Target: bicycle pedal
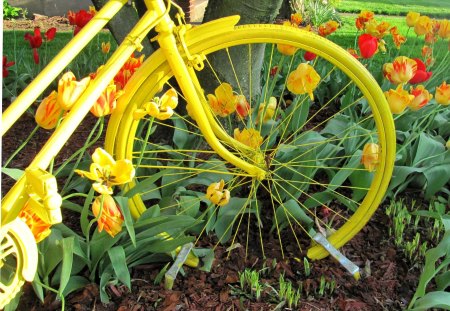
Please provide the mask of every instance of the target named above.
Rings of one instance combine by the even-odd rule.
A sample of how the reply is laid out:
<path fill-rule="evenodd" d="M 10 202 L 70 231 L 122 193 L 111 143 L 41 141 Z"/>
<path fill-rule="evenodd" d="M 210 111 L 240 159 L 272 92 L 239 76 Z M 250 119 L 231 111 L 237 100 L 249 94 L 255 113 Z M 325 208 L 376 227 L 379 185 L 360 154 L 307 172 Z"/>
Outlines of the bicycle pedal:
<path fill-rule="evenodd" d="M 313 237 L 313 240 L 320 244 L 321 245 L 328 251 L 330 255 L 338 261 L 348 272 L 352 274 L 355 279 L 358 280 L 360 279 L 360 268 L 346 257 L 327 240 L 325 236 L 320 233 L 316 233 Z"/>

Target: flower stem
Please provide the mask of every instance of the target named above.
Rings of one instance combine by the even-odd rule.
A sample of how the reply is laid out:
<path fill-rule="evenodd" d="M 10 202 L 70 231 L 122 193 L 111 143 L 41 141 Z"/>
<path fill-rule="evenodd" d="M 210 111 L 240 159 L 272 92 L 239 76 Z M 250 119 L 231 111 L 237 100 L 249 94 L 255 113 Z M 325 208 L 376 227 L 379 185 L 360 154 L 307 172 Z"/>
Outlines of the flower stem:
<path fill-rule="evenodd" d="M 39 128 L 39 125 L 37 125 L 30 134 L 25 140 L 15 151 L 7 160 L 3 166 L 3 167 L 7 167 L 9 164 L 14 158 L 28 143 L 34 135 Z"/>

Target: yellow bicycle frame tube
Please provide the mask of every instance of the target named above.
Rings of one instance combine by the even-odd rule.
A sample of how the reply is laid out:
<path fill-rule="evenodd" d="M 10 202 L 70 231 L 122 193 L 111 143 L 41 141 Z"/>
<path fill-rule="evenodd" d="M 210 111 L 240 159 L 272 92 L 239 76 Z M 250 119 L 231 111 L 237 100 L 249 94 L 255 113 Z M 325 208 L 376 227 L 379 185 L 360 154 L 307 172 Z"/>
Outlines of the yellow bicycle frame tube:
<path fill-rule="evenodd" d="M 262 169 L 254 165 L 249 163 L 234 155 L 225 148 L 217 138 L 211 126 L 193 82 L 189 77 L 191 76 L 188 67 L 185 63 L 177 47 L 177 43 L 173 33 L 175 25 L 168 15 L 164 15 L 156 28 L 158 35 L 157 39 L 161 49 L 164 53 L 175 77 L 190 107 L 197 124 L 206 140 L 213 150 L 214 150 L 225 160 L 259 179 L 264 179 L 266 172 Z M 159 15 L 164 13 L 166 9 L 163 1 L 159 0 L 145 0 L 145 4 L 150 11 L 154 11 Z"/>

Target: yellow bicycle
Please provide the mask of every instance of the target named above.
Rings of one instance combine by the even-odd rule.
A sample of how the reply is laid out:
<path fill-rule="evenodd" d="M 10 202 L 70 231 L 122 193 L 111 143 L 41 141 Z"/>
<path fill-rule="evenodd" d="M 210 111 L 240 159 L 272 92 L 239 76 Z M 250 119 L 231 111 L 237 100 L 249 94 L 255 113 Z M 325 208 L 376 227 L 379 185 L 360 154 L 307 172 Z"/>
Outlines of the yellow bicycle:
<path fill-rule="evenodd" d="M 194 27 L 183 23 L 181 9 L 176 23 L 167 15 L 173 2 L 160 0 L 144 0 L 148 10 L 107 62 L 27 168 L 26 172 L 2 200 L 0 307 L 4 306 L 20 289 L 24 281 L 32 281 L 37 265 L 36 245 L 29 230 L 16 217 L 29 198 L 35 198 L 36 207 L 49 223 L 61 222 L 54 177 L 45 171 L 108 84 L 153 28 L 158 32 L 155 40 L 161 47 L 147 59 L 127 84 L 109 121 L 104 148 L 117 159 L 130 159 L 135 166 L 136 176 L 126 189 L 131 213 L 136 219 L 150 207 L 156 205 L 165 213 L 186 214 L 198 218 L 198 223 L 191 231 L 199 237 L 206 232 L 214 232 L 218 243 L 230 242 L 234 247 L 244 244 L 247 250 L 250 243 L 260 248 L 263 257 L 266 238 L 276 237 L 281 255 L 301 254 L 306 248 L 308 258 L 319 259 L 330 254 L 341 257 L 336 251 L 362 229 L 381 202 L 391 177 L 395 155 L 395 134 L 392 116 L 383 94 L 377 83 L 361 63 L 346 51 L 326 39 L 306 30 L 284 25 L 237 25 L 239 16 L 228 17 Z M 87 44 L 125 4 L 128 0 L 110 0 L 17 98 L 2 115 L 2 136 Z M 169 94 L 178 95 L 179 102 L 169 119 L 148 115 L 150 102 L 163 109 L 162 102 Z M 213 200 L 214 190 L 227 195 L 225 201 Z M 374 166 L 365 167 L 360 160 L 368 155 Z M 370 154 L 365 151 L 366 144 L 375 144 L 378 148 Z M 304 61 L 306 51 L 314 56 L 310 61 Z M 293 51 L 283 53 L 283 47 Z"/>

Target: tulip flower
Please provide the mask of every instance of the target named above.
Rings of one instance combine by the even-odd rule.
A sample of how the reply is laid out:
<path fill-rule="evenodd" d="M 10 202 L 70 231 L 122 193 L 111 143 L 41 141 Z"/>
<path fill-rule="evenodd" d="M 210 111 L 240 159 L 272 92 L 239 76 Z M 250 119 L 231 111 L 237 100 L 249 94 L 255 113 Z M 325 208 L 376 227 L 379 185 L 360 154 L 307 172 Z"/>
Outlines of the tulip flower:
<path fill-rule="evenodd" d="M 395 90 L 391 89 L 388 91 L 384 92 L 385 95 L 389 105 L 390 109 L 393 114 L 397 114 L 402 113 L 411 102 L 414 98 L 414 95 L 411 95 L 406 91 L 402 89 L 402 84 L 399 84 L 397 88 Z"/>
<path fill-rule="evenodd" d="M 216 183 L 211 183 L 208 187 L 206 193 L 206 198 L 216 205 L 221 206 L 227 205 L 230 199 L 230 193 L 228 190 L 224 189 L 224 182 L 223 178 L 220 182 Z"/>
<path fill-rule="evenodd" d="M 409 12 L 406 17 L 406 22 L 409 28 L 410 27 L 414 27 L 418 20 L 420 16 L 420 13 L 414 12 Z"/>
<path fill-rule="evenodd" d="M 277 50 L 282 54 L 288 56 L 292 56 L 299 49 L 293 46 L 284 44 L 277 44 Z M 285 26 L 293 26 L 297 28 L 298 25 L 292 23 L 288 21 L 286 21 L 282 24 Z"/>
<path fill-rule="evenodd" d="M 402 84 L 407 82 L 413 78 L 417 71 L 417 62 L 414 60 L 404 56 L 399 56 L 394 59 L 393 63 L 387 63 L 383 65 L 383 74 L 391 83 L 396 84 Z"/>
<path fill-rule="evenodd" d="M 136 109 L 134 112 L 134 118 L 139 119 L 143 117 L 148 114 L 149 115 L 160 120 L 165 120 L 170 118 L 174 113 L 173 109 L 177 108 L 178 102 L 178 95 L 175 89 L 172 88 L 165 92 L 161 98 L 156 97 L 150 102 L 145 103 L 142 109 Z"/>
<path fill-rule="evenodd" d="M 78 82 L 74 74 L 70 71 L 63 74 L 63 75 L 58 82 L 58 104 L 65 110 L 69 110 L 82 94 L 87 87 L 90 81 L 90 77 L 87 77 Z"/>
<path fill-rule="evenodd" d="M 103 92 L 91 108 L 90 111 L 94 116 L 99 117 L 105 116 L 111 114 L 116 107 L 117 99 L 125 92 L 121 90 L 119 91 L 116 90 L 116 86 L 112 81 Z"/>
<path fill-rule="evenodd" d="M 423 85 L 419 85 L 415 88 L 411 87 L 410 92 L 410 94 L 414 96 L 414 98 L 408 105 L 410 109 L 416 111 L 422 108 L 423 107 L 432 99 L 433 95 L 432 95 L 425 89 Z"/>
<path fill-rule="evenodd" d="M 101 45 L 101 49 L 103 54 L 108 54 L 110 52 L 111 44 L 109 41 L 107 42 L 102 42 Z"/>
<path fill-rule="evenodd" d="M 298 26 L 302 23 L 303 19 L 301 14 L 299 13 L 293 13 L 295 14 L 291 14 L 291 18 L 290 19 L 291 23 Z"/>
<path fill-rule="evenodd" d="M 124 89 L 125 86 L 131 77 L 134 73 L 141 65 L 143 61 L 145 55 L 141 55 L 141 56 L 137 58 L 132 55 L 130 57 L 122 67 L 119 72 L 118 72 L 114 78 L 114 81 L 117 86 L 117 89 L 120 90 Z"/>
<path fill-rule="evenodd" d="M 7 56 L 3 56 L 2 61 L 3 72 L 2 73 L 2 77 L 5 78 L 9 76 L 9 69 L 7 69 L 15 64 L 15 62 L 13 61 L 8 62 L 7 60 Z"/>
<path fill-rule="evenodd" d="M 37 243 L 43 240 L 50 235 L 51 231 L 51 224 L 45 222 L 35 213 L 31 207 L 27 202 L 21 211 L 19 212 L 18 217 L 24 221 L 30 229 Z"/>
<path fill-rule="evenodd" d="M 438 32 L 439 37 L 440 37 L 443 39 L 450 39 L 450 21 L 446 19 L 447 20 L 443 20 L 440 22 L 440 26 Z"/>
<path fill-rule="evenodd" d="M 380 148 L 378 144 L 374 143 L 368 143 L 364 146 L 362 154 L 361 161 L 361 162 L 364 166 L 369 172 L 375 171 L 378 164 L 379 164 L 380 152 Z"/>
<path fill-rule="evenodd" d="M 314 99 L 313 92 L 316 87 L 320 81 L 320 77 L 319 75 L 312 66 L 306 63 L 300 63 L 296 70 L 292 71 L 289 75 L 287 79 L 287 86 L 288 90 L 295 94 L 303 94 L 308 93 L 312 101 Z"/>
<path fill-rule="evenodd" d="M 95 181 L 93 185 L 94 190 L 101 194 L 113 194 L 112 186 L 126 184 L 134 177 L 135 171 L 131 162 L 127 159 L 123 159 L 115 161 L 111 155 L 101 148 L 97 148 L 92 156 L 93 163 L 90 166 L 90 171 L 75 170 L 75 172 L 82 176 Z"/>
<path fill-rule="evenodd" d="M 249 113 L 251 109 L 250 110 L 250 105 L 247 101 L 244 95 L 236 95 L 234 96 L 236 103 L 236 112 L 239 118 L 245 118 Z"/>
<path fill-rule="evenodd" d="M 234 138 L 238 141 L 254 149 L 259 149 L 263 141 L 263 139 L 261 135 L 260 136 L 260 132 L 254 129 L 243 129 L 242 132 L 237 128 L 234 131 Z"/>
<path fill-rule="evenodd" d="M 355 58 L 357 59 L 360 58 L 360 57 L 355 49 L 349 48 L 347 50 L 348 54 L 349 53 Z"/>
<path fill-rule="evenodd" d="M 77 12 L 69 11 L 68 14 L 69 24 L 75 26 L 74 33 L 75 36 L 92 18 L 96 14 L 91 10 L 88 12 L 84 10 L 81 10 Z"/>
<path fill-rule="evenodd" d="M 40 60 L 39 59 L 39 55 L 37 50 L 42 44 L 42 39 L 41 32 L 39 27 L 35 27 L 34 31 L 34 35 L 29 34 L 31 33 L 27 33 L 23 36 L 25 40 L 29 41 L 30 45 L 30 46 L 33 50 L 33 58 L 35 63 L 39 65 Z"/>
<path fill-rule="evenodd" d="M 47 42 L 48 40 L 48 42 L 53 40 L 56 34 L 57 29 L 55 27 L 51 27 L 53 28 L 48 29 L 45 34 L 46 40 Z"/>
<path fill-rule="evenodd" d="M 395 26 L 390 29 L 390 32 L 392 36 L 395 46 L 396 46 L 398 50 L 402 44 L 406 42 L 406 37 L 399 34 L 398 31 L 397 26 Z"/>
<path fill-rule="evenodd" d="M 271 97 L 270 96 L 269 101 L 267 108 L 265 103 L 260 104 L 258 111 L 257 120 L 256 118 L 255 124 L 257 124 L 261 121 L 264 123 L 268 121 L 273 118 L 274 115 L 277 107 L 277 101 L 275 97 Z"/>
<path fill-rule="evenodd" d="M 237 102 L 234 97 L 233 91 L 231 85 L 227 83 L 221 83 L 215 90 L 215 95 L 209 93 L 207 96 L 209 104 L 214 114 L 222 117 L 226 117 L 232 113 L 236 110 Z"/>
<path fill-rule="evenodd" d="M 385 35 L 389 33 L 389 30 L 390 24 L 384 21 L 383 21 L 379 23 L 374 19 L 371 20 L 365 24 L 365 28 L 367 33 L 379 39 L 382 39 Z"/>
<path fill-rule="evenodd" d="M 358 44 L 361 54 L 362 57 L 366 59 L 370 58 L 377 52 L 378 48 L 378 42 L 377 38 L 369 34 L 363 34 L 359 36 L 358 40 Z"/>
<path fill-rule="evenodd" d="M 432 30 L 433 24 L 431 19 L 427 16 L 419 16 L 414 26 L 414 30 L 415 32 L 418 36 L 427 34 L 428 33 Z"/>
<path fill-rule="evenodd" d="M 57 98 L 57 92 L 52 90 L 52 93 L 43 100 L 40 104 L 36 111 L 35 118 L 36 123 L 41 127 L 48 130 L 55 128 L 58 122 L 64 111 L 58 103 Z"/>
<path fill-rule="evenodd" d="M 335 21 L 329 21 L 319 26 L 318 30 L 318 34 L 321 36 L 325 37 L 331 34 L 336 31 L 340 24 Z"/>
<path fill-rule="evenodd" d="M 414 84 L 416 84 L 421 83 L 426 81 L 432 76 L 432 72 L 428 72 L 427 73 L 425 64 L 419 59 L 417 58 L 412 59 L 415 60 L 417 65 L 417 70 L 415 74 L 409 81 L 409 83 Z"/>
<path fill-rule="evenodd" d="M 370 11 L 363 11 L 365 10 L 361 11 L 357 18 L 355 22 L 355 24 L 358 30 L 363 30 L 365 26 L 366 23 L 374 18 L 374 13 Z"/>
<path fill-rule="evenodd" d="M 304 59 L 307 61 L 311 61 L 316 58 L 317 55 L 309 51 L 306 51 L 304 55 Z"/>
<path fill-rule="evenodd" d="M 122 225 L 124 221 L 124 217 L 120 209 L 114 200 L 109 194 L 104 194 L 97 197 L 94 201 L 92 205 L 92 209 L 94 216 L 97 218 L 98 230 L 101 233 L 104 229 L 112 238 L 122 230 Z"/>
<path fill-rule="evenodd" d="M 445 106 L 450 105 L 450 85 L 446 85 L 448 84 L 444 81 L 440 86 L 436 87 L 435 98 L 437 103 L 438 103 Z"/>

